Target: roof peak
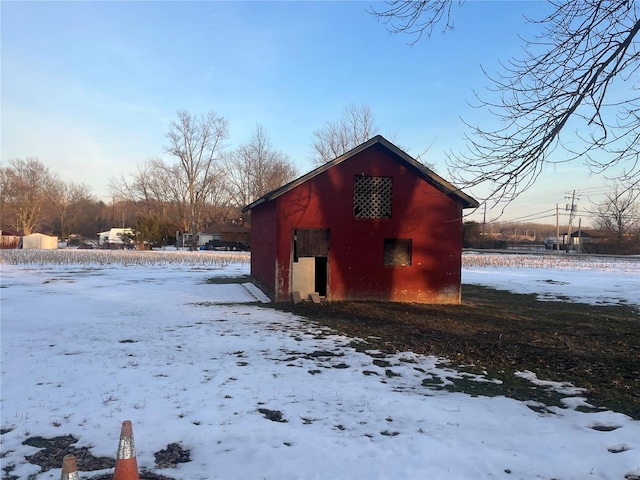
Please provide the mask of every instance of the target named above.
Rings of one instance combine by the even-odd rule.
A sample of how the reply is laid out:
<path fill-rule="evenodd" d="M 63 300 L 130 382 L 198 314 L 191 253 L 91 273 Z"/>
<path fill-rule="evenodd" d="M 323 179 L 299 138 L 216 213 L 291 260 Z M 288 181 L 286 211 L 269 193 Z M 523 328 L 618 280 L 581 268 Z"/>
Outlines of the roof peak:
<path fill-rule="evenodd" d="M 446 194 L 454 196 L 462 202 L 464 208 L 476 208 L 480 205 L 476 200 L 469 196 L 453 185 L 445 180 L 430 169 L 415 159 L 391 142 L 379 134 L 337 157 L 333 160 L 324 164 L 294 180 L 264 195 L 242 209 L 243 214 L 258 205 L 272 200 L 303 183 L 349 159 L 365 150 L 377 144 L 381 145 L 389 151 L 397 158 L 401 161 L 407 164 L 419 174 L 424 180 L 430 183 Z"/>

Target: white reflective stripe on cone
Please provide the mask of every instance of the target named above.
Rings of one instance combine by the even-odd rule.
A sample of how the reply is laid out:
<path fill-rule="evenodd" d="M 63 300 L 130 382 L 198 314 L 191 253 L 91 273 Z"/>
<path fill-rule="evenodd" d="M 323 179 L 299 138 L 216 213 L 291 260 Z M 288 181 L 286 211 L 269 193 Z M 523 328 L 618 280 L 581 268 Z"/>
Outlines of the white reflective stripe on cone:
<path fill-rule="evenodd" d="M 62 467 L 61 480 L 79 480 L 79 476 L 77 470 L 76 460 L 74 455 L 68 454 L 63 459 Z"/>

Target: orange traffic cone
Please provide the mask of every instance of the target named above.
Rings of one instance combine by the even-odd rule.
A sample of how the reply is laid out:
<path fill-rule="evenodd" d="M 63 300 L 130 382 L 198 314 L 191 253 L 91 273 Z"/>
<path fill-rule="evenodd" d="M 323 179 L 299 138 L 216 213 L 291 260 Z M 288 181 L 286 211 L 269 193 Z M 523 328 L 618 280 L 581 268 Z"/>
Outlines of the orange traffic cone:
<path fill-rule="evenodd" d="M 68 454 L 63 459 L 62 467 L 61 480 L 77 480 L 79 479 L 76 462 L 76 459 L 74 455 Z"/>
<path fill-rule="evenodd" d="M 138 470 L 131 421 L 128 420 L 123 422 L 121 432 L 119 443 L 113 480 L 139 480 Z"/>

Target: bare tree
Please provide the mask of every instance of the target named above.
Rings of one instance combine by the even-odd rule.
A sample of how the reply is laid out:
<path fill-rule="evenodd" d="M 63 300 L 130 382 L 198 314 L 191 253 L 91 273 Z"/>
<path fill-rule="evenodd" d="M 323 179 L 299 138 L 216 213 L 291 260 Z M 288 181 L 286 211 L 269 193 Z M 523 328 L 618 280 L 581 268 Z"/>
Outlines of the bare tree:
<path fill-rule="evenodd" d="M 0 167 L 0 229 L 8 229 L 9 224 L 7 220 L 10 211 L 13 185 L 12 182 L 13 175 L 8 168 Z"/>
<path fill-rule="evenodd" d="M 318 166 L 329 162 L 370 139 L 375 133 L 377 128 L 373 114 L 368 106 L 364 104 L 350 104 L 343 109 L 342 117 L 338 120 L 327 122 L 324 127 L 313 132 L 314 139 L 312 143 L 313 151 L 312 161 Z"/>
<path fill-rule="evenodd" d="M 166 165 L 161 159 L 149 159 L 138 165 L 137 171 L 131 174 L 129 179 L 122 175 L 117 179 L 112 179 L 109 185 L 111 195 L 134 203 L 139 206 L 142 215 L 158 217 L 163 222 L 184 223 L 184 229 L 189 230 L 189 221 L 183 222 L 179 219 L 172 218 L 172 211 L 176 209 L 171 207 L 177 206 L 183 203 L 176 191 L 174 177 L 171 166 Z"/>
<path fill-rule="evenodd" d="M 268 192 L 277 188 L 294 179 L 298 174 L 298 170 L 285 154 L 276 150 L 272 147 L 270 138 L 263 126 L 258 124 L 248 143 L 241 146 L 225 158 L 226 173 L 225 178 L 232 200 L 236 206 L 242 208 Z"/>
<path fill-rule="evenodd" d="M 213 172 L 210 178 L 206 196 L 203 200 L 203 209 L 201 215 L 201 224 L 204 226 L 224 221 L 230 214 L 233 209 L 230 205 L 231 201 L 227 186 L 228 179 L 226 175 L 224 164 L 224 155 L 221 154 L 220 161 L 215 164 Z"/>
<path fill-rule="evenodd" d="M 51 193 L 51 199 L 55 220 L 62 239 L 66 238 L 78 228 L 87 217 L 90 205 L 95 204 L 95 199 L 91 193 L 90 189 L 87 185 L 57 180 Z"/>
<path fill-rule="evenodd" d="M 529 21 L 540 25 L 542 33 L 531 41 L 524 41 L 524 58 L 511 60 L 503 66 L 503 72 L 491 80 L 499 98 L 495 101 L 484 100 L 476 94 L 479 104 L 499 119 L 501 126 L 495 130 L 469 125 L 471 133 L 467 135 L 467 149 L 448 155 L 453 177 L 468 186 L 489 181 L 494 200 L 511 200 L 533 184 L 546 164 L 579 160 L 596 173 L 613 172 L 612 167 L 623 167 L 621 172 L 616 171 L 613 176 L 632 185 L 640 183 L 640 164 L 637 159 L 640 142 L 640 98 L 637 73 L 640 57 L 639 45 L 634 40 L 640 29 L 637 3 L 627 1 L 573 0 L 566 1 L 551 0 L 552 13 L 542 19 Z M 389 25 L 392 32 L 414 34 L 417 42 L 423 34 L 430 35 L 437 24 L 444 24 L 443 30 L 453 27 L 452 7 L 463 3 L 452 0 L 389 0 L 387 10 L 370 10 Z M 626 97 L 612 99 L 608 94 L 618 83 L 625 86 Z M 569 147 L 561 134 L 571 135 L 578 130 L 579 145 Z M 563 155 L 552 155 L 560 146 L 564 151 Z"/>
<path fill-rule="evenodd" d="M 169 142 L 165 148 L 166 152 L 177 161 L 175 168 L 164 165 L 165 171 L 174 174 L 173 182 L 179 195 L 187 208 L 192 242 L 191 248 L 196 249 L 196 238 L 201 217 L 207 199 L 211 198 L 218 183 L 216 179 L 216 162 L 219 158 L 224 145 L 224 141 L 228 138 L 228 121 L 214 112 L 209 112 L 201 116 L 196 116 L 184 111 L 178 111 L 177 119 L 171 122 L 169 130 L 166 136 Z"/>
<path fill-rule="evenodd" d="M 602 229 L 607 231 L 614 241 L 617 253 L 623 253 L 623 248 L 626 241 L 637 241 L 640 234 L 640 205 L 637 200 L 640 195 L 640 189 L 631 187 L 630 189 L 617 181 L 609 193 L 605 194 L 605 200 L 598 205 L 593 213 L 597 219 L 597 226 Z"/>
<path fill-rule="evenodd" d="M 29 157 L 25 159 L 15 159 L 9 160 L 9 166 L 3 169 L 3 201 L 3 217 L 8 216 L 10 227 L 27 235 L 41 228 L 45 218 L 50 212 L 50 201 L 57 178 L 44 164 L 34 157 Z"/>
<path fill-rule="evenodd" d="M 173 224 L 182 231 L 191 231 L 191 210 L 189 202 L 189 189 L 184 187 L 189 183 L 183 168 L 179 163 L 169 163 L 159 158 L 152 158 L 138 165 L 137 171 L 127 177 L 123 175 L 116 179 L 111 179 L 109 186 L 111 195 L 120 199 L 132 202 L 136 207 L 137 215 L 146 218 L 154 218 L 163 225 Z M 204 193 L 200 204 L 199 227 L 226 217 L 228 210 L 228 196 L 225 186 L 224 172 L 221 165 L 216 164 L 211 167 L 208 186 L 198 191 L 209 192 L 207 197 Z"/>

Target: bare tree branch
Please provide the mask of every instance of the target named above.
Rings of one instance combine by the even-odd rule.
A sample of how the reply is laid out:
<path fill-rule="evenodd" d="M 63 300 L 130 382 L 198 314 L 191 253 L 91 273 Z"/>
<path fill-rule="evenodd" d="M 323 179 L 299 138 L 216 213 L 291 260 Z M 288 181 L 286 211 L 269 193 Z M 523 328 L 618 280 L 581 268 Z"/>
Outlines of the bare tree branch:
<path fill-rule="evenodd" d="M 369 7 L 369 12 L 375 15 L 388 25 L 388 30 L 393 33 L 406 33 L 416 38 L 408 44 L 415 45 L 424 35 L 431 36 L 434 28 L 437 24 L 444 23 L 443 32 L 455 28 L 451 12 L 454 3 L 462 5 L 463 1 L 454 2 L 453 0 L 423 0 L 419 1 L 405 0 L 390 0 L 385 3 L 390 7 L 385 10 L 379 10 L 373 7 Z"/>
<path fill-rule="evenodd" d="M 553 12 L 541 20 L 528 20 L 541 26 L 542 34 L 523 44 L 524 58 L 510 60 L 502 65 L 502 72 L 496 76 L 487 75 L 494 85 L 489 91 L 497 94 L 497 100 L 487 100 L 476 93 L 477 107 L 485 110 L 497 119 L 501 126 L 493 129 L 467 124 L 471 132 L 466 135 L 467 147 L 460 152 L 448 154 L 448 162 L 453 178 L 466 187 L 489 182 L 493 201 L 511 200 L 535 183 L 545 165 L 578 160 L 595 173 L 605 173 L 616 167 L 623 167 L 623 172 L 613 175 L 628 180 L 640 178 L 638 159 L 640 131 L 638 84 L 637 72 L 640 65 L 640 53 L 636 39 L 640 30 L 637 3 L 625 1 L 577 0 L 550 2 Z M 420 2 L 402 1 L 389 1 L 390 9 L 377 15 L 384 20 L 397 22 L 395 32 L 429 34 L 437 23 L 445 22 L 445 29 L 450 28 L 452 1 L 426 0 Z M 620 99 L 621 91 L 627 96 Z"/>
<path fill-rule="evenodd" d="M 312 160 L 318 166 L 327 163 L 368 140 L 374 135 L 377 128 L 374 117 L 369 106 L 362 104 L 350 104 L 344 108 L 340 120 L 327 122 L 324 127 L 314 132 L 314 139 L 312 143 L 313 153 Z"/>

